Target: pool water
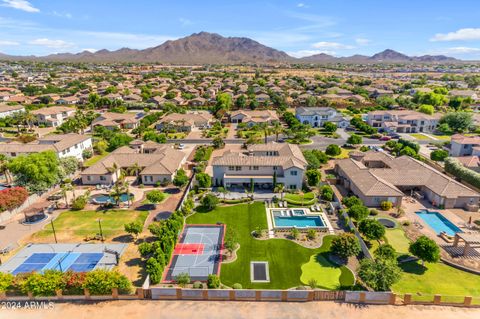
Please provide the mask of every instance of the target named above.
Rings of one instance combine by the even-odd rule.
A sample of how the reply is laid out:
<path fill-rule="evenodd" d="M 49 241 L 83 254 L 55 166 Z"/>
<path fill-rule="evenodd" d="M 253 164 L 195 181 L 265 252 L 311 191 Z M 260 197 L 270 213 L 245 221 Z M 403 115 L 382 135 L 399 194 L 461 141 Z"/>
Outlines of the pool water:
<path fill-rule="evenodd" d="M 110 196 L 111 195 L 105 194 L 101 194 L 92 196 L 91 195 L 91 199 L 95 202 L 101 204 L 110 203 L 115 204 L 115 199 Z M 128 194 L 125 193 L 120 196 L 120 202 L 127 202 L 128 200 Z M 130 195 L 130 199 L 131 198 L 134 196 Z"/>
<path fill-rule="evenodd" d="M 325 227 L 325 223 L 323 221 L 320 216 L 287 216 L 289 217 L 281 216 L 274 216 L 274 222 L 276 227 L 296 227 L 300 228 L 311 227 Z"/>
<path fill-rule="evenodd" d="M 437 212 L 421 211 L 415 213 L 426 222 L 437 234 L 437 235 L 443 232 L 450 236 L 454 236 L 455 233 L 462 232 L 461 229 L 454 224 L 449 220 L 439 213 Z"/>

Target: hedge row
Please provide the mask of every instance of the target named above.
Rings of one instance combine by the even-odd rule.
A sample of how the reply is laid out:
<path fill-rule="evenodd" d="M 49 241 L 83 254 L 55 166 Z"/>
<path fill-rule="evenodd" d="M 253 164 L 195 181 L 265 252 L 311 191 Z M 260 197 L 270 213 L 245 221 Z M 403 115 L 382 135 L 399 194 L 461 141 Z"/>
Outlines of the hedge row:
<path fill-rule="evenodd" d="M 150 277 L 150 281 L 154 284 L 161 282 L 162 275 L 165 267 L 168 263 L 178 238 L 178 234 L 181 230 L 184 224 L 184 220 L 182 212 L 176 211 L 166 220 L 160 223 L 151 224 L 149 227 L 150 232 L 157 238 L 153 243 L 144 242 L 139 245 L 139 251 L 146 261 L 146 271 Z"/>
<path fill-rule="evenodd" d="M 308 206 L 312 205 L 316 203 L 316 199 L 314 198 L 310 200 L 299 201 L 293 200 L 287 198 L 283 199 L 289 204 L 293 205 L 304 206 Z"/>
<path fill-rule="evenodd" d="M 446 158 L 444 163 L 445 165 L 445 171 L 459 178 L 464 180 L 470 184 L 475 187 L 480 188 L 480 174 L 463 166 L 457 159 L 450 157 Z"/>
<path fill-rule="evenodd" d="M 221 203 L 228 204 L 237 204 L 242 203 L 249 202 L 253 199 L 249 198 L 243 198 L 239 199 L 224 199 L 220 200 Z"/>
<path fill-rule="evenodd" d="M 35 296 L 55 296 L 57 290 L 62 290 L 64 295 L 76 295 L 83 294 L 83 289 L 88 289 L 91 295 L 107 295 L 111 294 L 113 288 L 117 288 L 120 293 L 130 293 L 132 290 L 131 282 L 123 275 L 115 271 L 98 269 L 84 273 L 78 273 L 69 271 L 63 272 L 56 270 L 48 270 L 43 273 L 38 273 L 34 272 L 26 274 L 19 274 L 15 276 L 7 273 L 0 273 L 0 292 L 14 291 L 14 292 L 26 294 L 30 292 Z"/>

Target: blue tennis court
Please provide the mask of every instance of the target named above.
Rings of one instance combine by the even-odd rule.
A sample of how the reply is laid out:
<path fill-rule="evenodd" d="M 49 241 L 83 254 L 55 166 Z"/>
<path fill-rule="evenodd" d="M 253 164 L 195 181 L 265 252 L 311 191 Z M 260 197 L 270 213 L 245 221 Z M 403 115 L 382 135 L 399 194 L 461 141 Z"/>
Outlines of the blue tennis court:
<path fill-rule="evenodd" d="M 14 274 L 34 272 L 43 272 L 47 270 L 52 270 L 80 272 L 87 272 L 98 268 L 109 269 L 117 265 L 119 258 L 127 246 L 123 244 L 31 244 L 23 249 L 0 267 L 0 272 L 8 272 Z"/>

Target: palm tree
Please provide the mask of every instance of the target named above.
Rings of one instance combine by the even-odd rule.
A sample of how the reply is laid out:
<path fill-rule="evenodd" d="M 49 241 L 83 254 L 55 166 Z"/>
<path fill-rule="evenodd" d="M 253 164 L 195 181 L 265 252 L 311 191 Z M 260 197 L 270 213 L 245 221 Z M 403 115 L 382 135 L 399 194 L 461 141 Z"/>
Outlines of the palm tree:
<path fill-rule="evenodd" d="M 275 191 L 280 193 L 282 202 L 283 200 L 285 187 L 284 184 L 277 184 L 276 189 L 275 187 Z"/>
<path fill-rule="evenodd" d="M 31 111 L 26 111 L 25 114 L 24 119 L 26 122 L 29 129 L 30 130 L 33 125 L 33 123 L 36 119 L 35 115 L 30 112 Z"/>
<path fill-rule="evenodd" d="M 0 154 L 0 173 L 4 174 L 7 184 L 11 184 L 13 182 L 13 178 L 9 170 L 8 165 L 9 161 L 6 155 L 2 154 Z"/>
<path fill-rule="evenodd" d="M 115 183 L 110 194 L 109 194 L 112 199 L 114 199 L 116 206 L 119 206 L 121 198 L 121 195 L 125 193 L 125 186 L 123 180 L 120 179 L 115 182 Z"/>
<path fill-rule="evenodd" d="M 69 178 L 68 178 L 63 181 L 63 184 L 67 184 L 70 189 L 68 189 L 72 191 L 73 200 L 77 199 L 76 198 L 75 189 L 73 184 L 73 180 Z"/>
<path fill-rule="evenodd" d="M 138 163 L 136 161 L 133 165 L 128 168 L 129 174 L 131 174 L 135 175 L 138 180 L 139 174 L 139 173 L 142 169 Z"/>
<path fill-rule="evenodd" d="M 272 126 L 271 129 L 271 131 L 275 134 L 276 138 L 276 142 L 278 142 L 279 134 L 281 134 L 283 132 L 283 128 L 279 121 L 275 121 Z"/>
<path fill-rule="evenodd" d="M 261 122 L 263 123 L 259 123 L 258 125 L 261 130 L 263 130 L 264 136 L 264 141 L 266 145 L 267 143 L 267 139 L 269 131 L 269 128 L 267 123 L 265 122 Z"/>
<path fill-rule="evenodd" d="M 67 209 L 69 207 L 68 198 L 67 196 L 68 192 L 69 191 L 73 189 L 73 187 L 69 184 L 65 183 L 61 185 L 61 193 L 64 198 L 66 205 Z"/>
<path fill-rule="evenodd" d="M 119 168 L 117 164 L 114 162 L 112 166 L 107 168 L 107 171 L 112 174 L 112 178 L 113 176 L 113 175 L 118 179 L 119 177 L 118 172 Z"/>

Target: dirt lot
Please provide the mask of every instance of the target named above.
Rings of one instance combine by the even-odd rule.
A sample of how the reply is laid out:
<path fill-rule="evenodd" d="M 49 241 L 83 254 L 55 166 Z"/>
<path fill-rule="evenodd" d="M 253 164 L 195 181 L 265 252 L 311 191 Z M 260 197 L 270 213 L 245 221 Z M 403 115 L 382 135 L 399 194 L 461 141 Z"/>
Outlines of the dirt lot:
<path fill-rule="evenodd" d="M 278 303 L 260 302 L 256 303 L 244 302 L 212 302 L 190 301 L 118 301 L 87 304 L 54 304 L 53 309 L 17 310 L 0 309 L 0 318 L 7 318 L 12 319 L 27 318 L 31 319 L 40 318 L 45 319 L 54 318 L 97 319 L 140 318 L 144 319 L 153 318 L 174 318 L 178 319 L 187 318 L 208 318 L 212 319 L 219 318 L 293 318 L 297 319 L 308 318 L 347 319 L 351 318 L 360 319 L 366 318 L 371 319 L 383 318 L 396 319 L 421 318 L 426 319 L 471 319 L 480 317 L 480 309 L 472 309 L 426 306 L 362 306 L 330 302 L 292 303 Z"/>

